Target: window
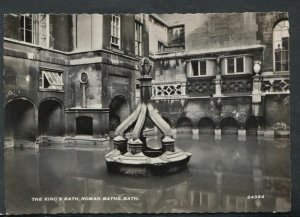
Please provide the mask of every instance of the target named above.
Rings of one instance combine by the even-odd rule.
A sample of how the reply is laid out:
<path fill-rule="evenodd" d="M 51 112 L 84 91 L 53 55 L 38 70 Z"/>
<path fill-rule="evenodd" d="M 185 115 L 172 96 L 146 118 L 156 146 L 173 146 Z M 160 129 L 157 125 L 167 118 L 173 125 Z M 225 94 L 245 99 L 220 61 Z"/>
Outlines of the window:
<path fill-rule="evenodd" d="M 114 48 L 120 49 L 120 16 L 118 15 L 112 15 L 111 26 L 111 47 Z"/>
<path fill-rule="evenodd" d="M 141 24 L 137 22 L 135 22 L 135 55 L 142 56 L 142 24 Z"/>
<path fill-rule="evenodd" d="M 169 35 L 170 39 L 169 37 L 170 44 L 180 44 L 184 43 L 184 26 L 181 26 L 177 27 L 170 27 L 169 30 Z"/>
<path fill-rule="evenodd" d="M 7 14 L 4 18 L 4 37 L 6 37 L 17 40 L 42 46 L 43 47 L 49 47 L 49 14 Z"/>
<path fill-rule="evenodd" d="M 193 76 L 203 76 L 207 75 L 207 61 L 205 60 L 200 61 L 196 60 L 198 61 L 191 61 L 190 64 L 190 75 Z"/>
<path fill-rule="evenodd" d="M 20 15 L 20 23 L 21 39 L 22 41 L 30 43 L 33 43 L 33 34 L 34 36 L 33 29 L 33 20 L 32 15 L 28 14 L 23 14 L 25 15 Z"/>
<path fill-rule="evenodd" d="M 58 90 L 62 91 L 64 86 L 62 76 L 62 72 L 50 71 L 42 70 L 40 76 L 40 89 L 45 90 Z"/>
<path fill-rule="evenodd" d="M 226 70 L 226 74 L 232 74 L 245 73 L 245 57 L 230 57 L 225 59 L 227 60 L 225 61 L 226 65 L 225 70 Z"/>
<path fill-rule="evenodd" d="M 158 42 L 158 52 L 164 52 L 165 47 L 163 43 L 162 42 Z"/>
<path fill-rule="evenodd" d="M 273 45 L 274 61 L 274 65 L 275 71 L 288 71 L 289 69 L 289 24 L 288 20 L 285 20 L 280 22 L 274 27 L 273 32 Z"/>

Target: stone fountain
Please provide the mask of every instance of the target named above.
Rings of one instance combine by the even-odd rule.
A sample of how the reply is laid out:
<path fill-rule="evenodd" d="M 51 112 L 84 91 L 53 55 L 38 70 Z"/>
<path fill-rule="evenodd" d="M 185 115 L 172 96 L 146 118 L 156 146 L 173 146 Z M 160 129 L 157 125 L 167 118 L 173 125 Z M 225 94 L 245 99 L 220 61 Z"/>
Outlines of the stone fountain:
<path fill-rule="evenodd" d="M 151 103 L 151 96 L 152 92 L 151 87 L 151 82 L 152 78 L 150 74 L 152 67 L 152 62 L 147 58 L 145 57 L 140 60 L 139 69 L 141 76 L 138 80 L 140 81 L 140 91 L 141 101 L 133 113 L 117 127 L 113 141 L 114 143 L 114 150 L 105 155 L 106 163 L 108 171 L 126 175 L 139 176 L 166 175 L 180 171 L 186 168 L 192 153 L 185 152 L 174 146 L 175 142 L 173 138 L 172 131 L 169 125 L 157 112 Z M 146 138 L 143 134 L 144 125 L 147 118 L 149 118 L 162 133 L 161 142 L 161 148 L 155 149 L 148 147 L 146 142 Z M 133 129 L 132 133 L 126 137 L 126 133 Z"/>

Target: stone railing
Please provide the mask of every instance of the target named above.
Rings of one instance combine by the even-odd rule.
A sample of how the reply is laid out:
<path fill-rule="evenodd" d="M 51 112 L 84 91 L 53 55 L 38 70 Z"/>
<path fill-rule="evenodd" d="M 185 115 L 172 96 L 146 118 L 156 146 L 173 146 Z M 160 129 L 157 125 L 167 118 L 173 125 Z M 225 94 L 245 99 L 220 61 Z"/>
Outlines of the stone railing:
<path fill-rule="evenodd" d="M 276 77 L 278 78 L 272 77 L 264 77 L 262 81 L 262 91 L 266 94 L 272 94 L 272 93 L 276 94 L 285 93 L 289 93 L 289 87 L 290 81 L 288 77 Z"/>
<path fill-rule="evenodd" d="M 245 93 L 249 92 L 249 94 L 252 90 L 252 79 L 251 75 L 247 74 L 242 74 L 244 75 L 230 75 L 222 76 L 222 85 L 221 83 L 222 92 L 223 94 L 240 93 Z"/>
<path fill-rule="evenodd" d="M 161 98 L 159 97 L 168 98 L 176 98 L 185 97 L 186 95 L 186 82 L 176 81 L 172 82 L 153 82 L 152 85 L 152 97 L 155 98 Z"/>
<path fill-rule="evenodd" d="M 214 77 L 215 76 L 211 76 L 207 77 L 203 77 L 193 78 L 189 78 L 187 84 L 187 94 L 190 96 L 209 96 L 214 94 L 215 92 L 215 85 L 213 81 Z"/>

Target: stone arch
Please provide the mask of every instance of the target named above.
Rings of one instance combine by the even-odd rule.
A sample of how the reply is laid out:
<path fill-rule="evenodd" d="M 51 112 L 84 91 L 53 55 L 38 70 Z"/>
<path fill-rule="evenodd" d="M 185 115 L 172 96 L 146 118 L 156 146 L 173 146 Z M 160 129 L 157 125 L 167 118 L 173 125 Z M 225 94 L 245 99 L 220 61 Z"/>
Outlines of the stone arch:
<path fill-rule="evenodd" d="M 258 124 L 256 118 L 253 116 L 249 116 L 251 117 L 247 118 L 246 123 L 246 131 L 247 135 L 255 135 L 257 134 Z"/>
<path fill-rule="evenodd" d="M 111 101 L 109 105 L 109 129 L 110 131 L 114 131 L 119 125 L 121 123 L 130 115 L 130 110 L 129 103 L 126 97 L 122 95 L 116 95 Z"/>
<path fill-rule="evenodd" d="M 192 122 L 189 118 L 185 117 L 182 117 L 178 119 L 176 124 L 177 132 L 178 133 L 192 133 L 192 130 L 193 126 Z"/>
<path fill-rule="evenodd" d="M 237 120 L 232 117 L 227 117 L 223 119 L 222 118 L 221 125 L 221 129 L 223 134 L 237 134 L 238 130 L 238 124 Z"/>
<path fill-rule="evenodd" d="M 64 105 L 62 101 L 56 98 L 44 98 L 40 103 L 38 109 L 38 115 L 39 131 L 39 135 L 59 136 L 63 136 L 65 132 L 64 113 Z"/>
<path fill-rule="evenodd" d="M 6 103 L 5 108 L 5 140 L 22 140 L 35 141 L 36 137 L 36 106 L 33 101 L 27 98 L 23 97 L 18 97 L 10 100 Z"/>
<path fill-rule="evenodd" d="M 214 134 L 215 124 L 213 120 L 211 118 L 207 117 L 204 117 L 200 119 L 198 124 L 199 128 L 199 133 L 204 134 Z"/>
<path fill-rule="evenodd" d="M 89 116 L 80 116 L 76 117 L 76 135 L 93 135 L 93 118 Z"/>

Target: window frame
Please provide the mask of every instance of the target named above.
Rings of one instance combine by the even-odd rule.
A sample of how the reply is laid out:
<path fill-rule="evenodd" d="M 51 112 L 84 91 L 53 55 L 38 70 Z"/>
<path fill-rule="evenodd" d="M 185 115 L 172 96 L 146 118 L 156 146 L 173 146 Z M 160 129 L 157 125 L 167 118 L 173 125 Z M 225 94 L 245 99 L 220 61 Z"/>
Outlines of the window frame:
<path fill-rule="evenodd" d="M 39 91 L 52 92 L 64 92 L 65 85 L 63 77 L 64 71 L 55 69 L 52 69 L 40 67 L 39 70 L 39 75 L 38 79 L 39 79 L 38 85 L 38 89 Z M 45 88 L 44 85 L 44 77 L 47 76 L 43 74 L 46 72 L 49 72 L 58 74 L 58 75 L 61 79 L 62 84 L 63 84 L 61 89 L 55 89 Z"/>
<path fill-rule="evenodd" d="M 121 16 L 117 14 L 112 14 L 111 17 L 111 28 L 110 43 L 110 47 L 116 49 L 121 49 Z M 118 21 L 115 26 L 117 26 L 114 28 L 114 18 L 117 18 Z M 116 38 L 118 42 L 117 43 L 113 42 L 113 38 Z M 114 34 L 115 31 L 114 31 L 115 28 L 117 29 L 117 33 L 116 31 L 117 36 L 115 35 Z"/>
<path fill-rule="evenodd" d="M 33 22 L 34 16 L 31 14 L 22 14 L 18 15 L 20 16 L 20 24 L 19 28 L 21 33 L 21 37 L 20 41 L 32 44 L 36 44 L 34 42 L 34 20 Z M 26 18 L 31 20 L 31 27 L 29 30 L 26 26 Z M 27 39 L 26 34 L 27 30 L 28 31 L 31 33 L 31 37 L 30 41 L 25 40 Z M 22 19 L 23 17 L 23 21 L 22 23 Z"/>
<path fill-rule="evenodd" d="M 245 56 L 229 56 L 225 58 L 225 74 L 227 75 L 242 74 L 246 74 L 246 63 Z M 233 73 L 229 73 L 228 70 L 228 59 L 234 59 L 234 71 Z M 241 58 L 243 59 L 243 72 L 237 72 L 237 59 L 238 59 Z"/>
<path fill-rule="evenodd" d="M 135 44 L 134 42 L 135 48 L 135 55 L 140 56 L 144 55 L 143 54 L 142 41 L 143 43 L 143 24 L 139 22 L 135 21 Z"/>
<path fill-rule="evenodd" d="M 290 26 L 289 21 L 288 19 L 281 19 L 275 24 L 272 30 L 272 43 L 273 61 L 273 72 L 278 73 L 284 73 L 289 72 L 290 68 L 290 37 L 289 30 Z M 279 62 L 275 60 L 277 59 L 276 58 L 275 49 L 276 51 L 275 43 L 279 41 L 275 41 L 275 30 L 277 26 L 279 26 L 280 22 L 281 24 L 283 22 L 288 22 L 288 26 L 287 30 L 288 34 L 288 50 L 282 50 L 286 52 L 287 52 L 287 61 L 283 60 L 282 54 L 284 53 L 282 51 L 280 54 L 280 70 L 276 70 L 276 62 Z M 287 62 L 288 68 L 288 70 L 281 70 L 282 68 L 282 62 Z M 283 37 L 281 37 L 281 44 L 283 40 Z M 282 32 L 285 31 L 281 29 L 280 31 Z"/>
<path fill-rule="evenodd" d="M 189 63 L 189 77 L 204 77 L 208 76 L 207 61 L 206 59 L 200 59 L 196 60 L 190 60 Z M 198 71 L 197 75 L 194 75 L 192 66 L 192 62 L 198 62 Z M 205 62 L 205 74 L 203 75 L 201 75 L 201 62 Z"/>

